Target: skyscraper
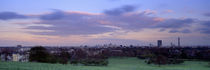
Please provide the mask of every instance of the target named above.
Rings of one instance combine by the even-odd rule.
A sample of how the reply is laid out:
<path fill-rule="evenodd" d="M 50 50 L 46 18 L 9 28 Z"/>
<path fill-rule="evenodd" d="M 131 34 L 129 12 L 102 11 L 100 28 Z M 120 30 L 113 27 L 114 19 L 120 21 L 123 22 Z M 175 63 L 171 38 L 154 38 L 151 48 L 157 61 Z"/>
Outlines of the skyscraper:
<path fill-rule="evenodd" d="M 159 48 L 160 47 L 162 46 L 162 40 L 157 40 L 157 44 Z"/>
<path fill-rule="evenodd" d="M 178 37 L 178 47 L 180 47 L 180 37 Z"/>

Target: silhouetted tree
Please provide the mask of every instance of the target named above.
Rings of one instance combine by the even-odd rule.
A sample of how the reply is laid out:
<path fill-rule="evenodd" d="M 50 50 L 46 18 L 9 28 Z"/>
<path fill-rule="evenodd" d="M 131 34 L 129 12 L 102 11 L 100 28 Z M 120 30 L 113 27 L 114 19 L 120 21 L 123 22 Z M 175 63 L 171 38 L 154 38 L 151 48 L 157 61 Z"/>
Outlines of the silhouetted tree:
<path fill-rule="evenodd" d="M 67 64 L 69 60 L 71 57 L 67 50 L 65 49 L 61 49 L 60 52 L 61 50 L 59 63 L 66 64 Z"/>
<path fill-rule="evenodd" d="M 85 65 L 88 66 L 107 66 L 108 64 L 108 60 L 107 59 L 103 59 L 91 58 L 86 58 L 88 59 L 83 59 L 80 63 Z"/>
<path fill-rule="evenodd" d="M 52 57 L 48 51 L 46 50 L 47 49 L 41 46 L 37 46 L 32 48 L 31 48 L 29 56 L 29 61 L 34 62 L 34 61 L 37 62 L 50 62 L 52 58 Z"/>
<path fill-rule="evenodd" d="M 151 63 L 158 64 L 160 66 L 161 65 L 169 63 L 168 62 L 168 58 L 162 55 L 156 55 L 155 57 L 148 59 L 150 60 L 146 63 L 151 64 Z"/>
<path fill-rule="evenodd" d="M 157 57 L 156 55 L 155 63 L 159 65 L 159 66 L 163 64 L 167 64 L 168 58 L 162 55 L 158 55 Z"/>
<path fill-rule="evenodd" d="M 182 60 L 178 59 L 178 55 L 179 57 L 178 53 L 177 55 L 173 54 L 168 54 L 167 51 L 169 50 L 165 49 L 160 48 L 162 49 L 157 49 L 156 53 L 155 51 L 154 53 L 155 57 L 149 59 L 148 64 L 152 63 L 157 64 L 160 66 L 160 65 L 171 64 L 179 64 L 185 62 Z M 173 56 L 174 57 L 170 58 L 166 56 L 170 56 L 173 55 Z"/>
<path fill-rule="evenodd" d="M 142 50 L 140 55 L 138 55 L 136 56 L 140 59 L 147 59 L 155 57 L 155 54 L 153 53 L 149 50 L 143 50 L 143 52 Z"/>
<path fill-rule="evenodd" d="M 160 65 L 171 64 L 179 64 L 185 62 L 183 60 L 175 58 L 169 58 L 161 54 L 158 55 L 157 55 L 154 57 L 149 59 L 147 62 L 149 64 L 153 63 L 154 64 L 158 64 L 160 67 Z"/>
<path fill-rule="evenodd" d="M 87 53 L 81 49 L 75 49 L 75 50 L 72 55 L 71 58 L 71 64 L 76 64 L 80 62 L 82 60 L 80 59 L 85 59 L 87 55 Z"/>

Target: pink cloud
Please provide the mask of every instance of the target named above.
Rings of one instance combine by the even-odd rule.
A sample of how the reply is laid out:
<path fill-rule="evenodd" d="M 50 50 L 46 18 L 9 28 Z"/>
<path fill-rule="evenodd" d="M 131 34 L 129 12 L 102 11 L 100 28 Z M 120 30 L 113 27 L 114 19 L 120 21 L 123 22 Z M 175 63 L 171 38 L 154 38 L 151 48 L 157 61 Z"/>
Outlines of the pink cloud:
<path fill-rule="evenodd" d="M 155 18 L 152 20 L 160 22 L 166 20 L 163 18 L 157 18 L 159 17 Z"/>
<path fill-rule="evenodd" d="M 165 10 L 165 13 L 173 13 L 175 11 L 171 10 Z"/>

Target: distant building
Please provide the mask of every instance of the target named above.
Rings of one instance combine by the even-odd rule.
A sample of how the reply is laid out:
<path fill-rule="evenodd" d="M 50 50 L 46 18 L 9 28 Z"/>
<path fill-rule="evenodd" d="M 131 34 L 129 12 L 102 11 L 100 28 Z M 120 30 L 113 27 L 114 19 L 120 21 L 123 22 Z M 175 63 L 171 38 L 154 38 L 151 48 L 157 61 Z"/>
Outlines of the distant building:
<path fill-rule="evenodd" d="M 162 40 L 157 40 L 157 46 L 160 47 L 162 46 Z"/>
<path fill-rule="evenodd" d="M 149 46 L 152 47 L 153 46 L 150 42 Z"/>
<path fill-rule="evenodd" d="M 178 37 L 178 47 L 180 47 L 180 37 Z"/>
<path fill-rule="evenodd" d="M 12 54 L 12 59 L 13 57 L 12 61 L 19 61 L 20 57 L 20 55 L 18 54 Z"/>

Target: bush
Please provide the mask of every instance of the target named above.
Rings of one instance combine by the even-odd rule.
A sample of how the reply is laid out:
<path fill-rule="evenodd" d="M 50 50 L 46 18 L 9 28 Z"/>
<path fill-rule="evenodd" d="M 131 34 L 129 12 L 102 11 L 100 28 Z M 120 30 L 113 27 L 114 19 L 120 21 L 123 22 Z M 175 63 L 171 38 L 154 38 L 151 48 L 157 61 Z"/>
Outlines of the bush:
<path fill-rule="evenodd" d="M 81 64 L 83 64 L 87 66 L 107 66 L 108 64 L 108 60 L 106 59 L 83 59 L 81 62 Z"/>
<path fill-rule="evenodd" d="M 69 52 L 68 54 L 67 50 L 62 49 L 60 50 L 61 52 L 57 54 L 53 54 L 55 55 L 49 53 L 46 49 L 47 48 L 45 48 L 41 46 L 37 46 L 32 48 L 31 48 L 29 56 L 29 61 L 33 62 L 37 62 L 50 63 L 56 63 L 67 64 L 70 58 L 71 58 Z"/>
<path fill-rule="evenodd" d="M 156 55 L 150 50 L 145 50 L 147 49 L 143 50 L 142 50 L 140 54 L 136 56 L 140 59 L 147 59 L 152 58 Z"/>
<path fill-rule="evenodd" d="M 71 60 L 70 63 L 73 64 L 78 64 L 79 62 L 79 60 Z"/>
<path fill-rule="evenodd" d="M 159 56 L 155 56 L 154 58 L 149 58 L 148 62 L 146 63 L 151 64 L 152 63 L 160 65 L 165 64 L 167 64 L 168 60 L 167 57 L 166 57 L 162 55 L 157 55 Z"/>
<path fill-rule="evenodd" d="M 160 65 L 171 64 L 180 64 L 184 62 L 183 60 L 179 59 L 171 58 L 167 58 L 166 56 L 160 55 L 155 56 L 154 58 L 150 58 L 147 62 L 146 60 L 147 64 L 151 64 L 151 63 Z"/>
<path fill-rule="evenodd" d="M 168 64 L 179 64 L 184 63 L 184 60 L 171 58 L 171 60 L 170 58 Z"/>
<path fill-rule="evenodd" d="M 59 60 L 60 58 L 59 63 L 63 64 L 67 64 L 69 60 L 71 57 L 69 53 L 68 54 L 67 50 L 63 49 L 61 49 L 61 53 L 59 55 Z"/>
<path fill-rule="evenodd" d="M 32 48 L 31 48 L 29 56 L 29 61 L 34 62 L 44 62 L 48 63 L 53 62 L 51 61 L 52 57 L 48 51 L 46 50 L 47 49 L 41 46 L 37 46 Z"/>
<path fill-rule="evenodd" d="M 85 58 L 87 59 L 75 60 L 70 60 L 72 61 L 69 63 L 73 64 L 78 64 L 78 63 L 82 64 L 86 66 L 107 66 L 108 64 L 108 60 L 107 59 L 103 59 L 89 58 Z"/>
<path fill-rule="evenodd" d="M 153 58 L 155 55 L 151 53 L 147 54 L 144 54 L 136 56 L 140 59 L 144 59 Z"/>
<path fill-rule="evenodd" d="M 46 63 L 58 63 L 59 61 L 58 57 L 57 59 L 56 56 L 51 55 L 48 62 Z"/>

